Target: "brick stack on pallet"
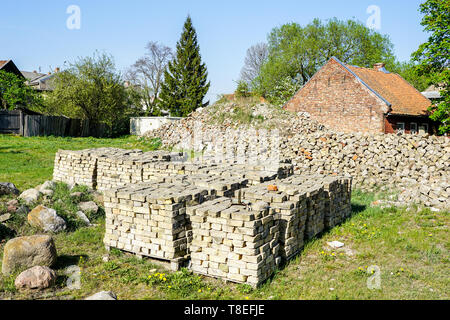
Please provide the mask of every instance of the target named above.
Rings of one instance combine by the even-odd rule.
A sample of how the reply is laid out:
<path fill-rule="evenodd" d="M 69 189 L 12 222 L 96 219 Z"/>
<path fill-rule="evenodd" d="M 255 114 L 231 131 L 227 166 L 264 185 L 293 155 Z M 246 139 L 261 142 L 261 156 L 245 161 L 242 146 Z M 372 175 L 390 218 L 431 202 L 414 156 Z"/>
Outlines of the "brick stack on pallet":
<path fill-rule="evenodd" d="M 55 160 L 54 180 L 81 184 L 104 191 L 106 222 L 105 245 L 136 254 L 170 262 L 174 270 L 190 258 L 194 272 L 256 286 L 271 276 L 281 261 L 290 259 L 300 252 L 305 241 L 340 223 L 351 214 L 351 178 L 338 176 L 304 175 L 293 175 L 293 165 L 283 163 L 274 168 L 232 163 L 208 164 L 173 162 L 174 158 L 181 159 L 183 154 L 173 154 L 165 151 L 144 153 L 139 150 L 127 150 L 106 148 L 77 151 L 58 151 Z"/>
<path fill-rule="evenodd" d="M 237 177 L 226 177 L 218 176 L 211 174 L 195 174 L 193 175 L 187 175 L 185 180 L 196 186 L 210 190 L 211 190 L 219 197 L 226 197 L 230 198 L 234 196 L 234 191 L 238 190 L 247 186 L 248 180 L 243 178 Z"/>
<path fill-rule="evenodd" d="M 277 222 L 274 220 L 274 216 L 270 214 L 267 203 L 255 203 L 250 211 L 246 206 L 238 205 L 233 205 L 231 199 L 225 198 L 219 198 L 187 209 L 192 225 L 193 239 L 190 246 L 191 266 L 194 272 L 239 283 L 245 283 L 256 287 L 274 273 L 276 266 L 275 259 L 278 255 L 279 246 L 278 241 L 279 234 Z"/>
<path fill-rule="evenodd" d="M 323 187 L 324 207 L 324 228 L 327 229 L 331 228 L 343 222 L 348 217 L 351 215 L 351 186 L 352 184 L 351 177 L 337 176 L 326 176 L 315 174 L 311 174 L 307 175 L 295 175 L 284 180 L 284 182 L 296 185 L 303 185 L 308 187 L 312 185 L 319 186 L 319 185 Z"/>
<path fill-rule="evenodd" d="M 133 155 L 142 154 L 142 151 L 138 150 L 127 150 L 112 148 L 98 148 L 96 149 L 89 149 L 77 151 L 64 150 L 60 150 L 56 153 L 54 167 L 53 180 L 70 184 L 77 184 L 84 185 L 92 189 L 95 189 L 97 185 L 97 175 L 98 171 L 97 164 L 98 159 L 104 157 L 113 157 L 119 155 Z"/>
<path fill-rule="evenodd" d="M 254 186 L 235 192 L 235 202 L 252 204 L 259 201 L 263 201 L 269 203 L 271 213 L 278 222 L 279 220 L 280 236 L 279 241 L 281 246 L 280 257 L 287 260 L 300 252 L 304 245 L 304 238 L 307 215 L 307 201 L 306 192 L 297 186 L 283 183 L 283 180 L 277 181 L 276 185 L 277 190 L 269 188 L 274 182 L 266 183 Z"/>
<path fill-rule="evenodd" d="M 146 182 L 155 181 L 159 181 L 163 180 L 168 177 L 174 177 L 182 175 L 189 175 L 201 173 L 207 173 L 210 166 L 206 165 L 188 163 L 176 162 L 150 162 L 143 165 L 143 181 Z"/>
<path fill-rule="evenodd" d="M 106 216 L 106 231 L 103 243 L 108 247 L 113 247 L 140 255 L 170 261 L 175 269 L 186 258 L 188 243 L 190 239 L 190 224 L 186 214 L 186 207 L 199 204 L 209 199 L 208 191 L 194 186 L 188 183 L 169 184 L 165 183 L 157 184 L 142 184 L 127 186 L 104 192 L 104 197 Z"/>
<path fill-rule="evenodd" d="M 120 153 L 113 155 L 111 154 L 107 156 L 99 158 L 98 163 L 97 186 L 98 190 L 102 191 L 130 184 L 151 181 L 151 179 L 144 179 L 144 167 L 147 165 L 159 165 L 163 166 L 168 165 L 170 160 L 182 156 L 182 153 L 172 153 L 165 151 L 152 151 L 147 153 L 135 154 Z"/>
<path fill-rule="evenodd" d="M 220 164 L 215 167 L 210 168 L 208 173 L 226 177 L 235 177 L 239 176 L 248 180 L 248 185 L 255 185 L 263 183 L 269 181 L 271 181 L 277 178 L 281 179 L 289 176 L 293 174 L 293 166 L 289 164 L 281 164 L 276 167 L 272 167 L 260 166 L 245 164 Z"/>

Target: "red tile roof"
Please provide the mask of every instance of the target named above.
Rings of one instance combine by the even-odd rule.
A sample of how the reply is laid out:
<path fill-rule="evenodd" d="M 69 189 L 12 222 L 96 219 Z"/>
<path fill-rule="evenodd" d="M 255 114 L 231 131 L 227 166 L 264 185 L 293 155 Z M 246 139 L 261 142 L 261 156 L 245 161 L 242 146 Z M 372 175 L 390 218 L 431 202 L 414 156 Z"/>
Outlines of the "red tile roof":
<path fill-rule="evenodd" d="M 6 60 L 0 60 L 0 68 L 1 68 L 9 61 Z"/>
<path fill-rule="evenodd" d="M 394 73 L 387 73 L 379 70 L 364 68 L 347 65 L 345 66 L 355 74 L 368 86 L 391 104 L 392 109 L 391 114 L 412 115 L 428 115 L 427 108 L 433 103 L 424 96 L 410 84 L 400 76 Z"/>

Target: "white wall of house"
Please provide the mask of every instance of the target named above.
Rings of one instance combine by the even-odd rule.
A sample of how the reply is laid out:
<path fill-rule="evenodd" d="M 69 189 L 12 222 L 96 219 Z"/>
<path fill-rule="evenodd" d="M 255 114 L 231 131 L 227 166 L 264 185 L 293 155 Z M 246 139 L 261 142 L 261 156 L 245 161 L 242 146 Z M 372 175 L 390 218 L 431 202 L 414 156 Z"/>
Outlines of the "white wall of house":
<path fill-rule="evenodd" d="M 142 136 L 149 131 L 157 129 L 164 125 L 164 124 L 181 120 L 184 118 L 174 117 L 136 117 L 130 119 L 130 130 L 132 135 Z"/>

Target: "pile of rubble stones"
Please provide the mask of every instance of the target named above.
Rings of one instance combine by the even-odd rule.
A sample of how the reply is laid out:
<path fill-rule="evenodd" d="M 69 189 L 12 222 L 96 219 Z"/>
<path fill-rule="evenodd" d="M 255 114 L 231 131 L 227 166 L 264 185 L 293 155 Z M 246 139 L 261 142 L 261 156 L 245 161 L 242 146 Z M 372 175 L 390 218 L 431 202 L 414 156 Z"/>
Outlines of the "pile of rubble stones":
<path fill-rule="evenodd" d="M 399 200 L 407 204 L 419 204 L 440 209 L 448 209 L 450 205 L 450 139 L 446 137 L 430 136 L 425 134 L 409 135 L 383 134 L 343 133 L 334 132 L 312 120 L 306 113 L 288 113 L 276 107 L 263 104 L 249 106 L 251 112 L 265 119 L 262 125 L 258 122 L 243 126 L 229 117 L 222 123 L 213 124 L 217 106 L 208 107 L 194 113 L 179 122 L 168 124 L 159 129 L 147 133 L 146 137 L 159 137 L 165 146 L 176 146 L 188 139 L 192 133 L 199 135 L 197 123 L 201 122 L 201 137 L 209 156 L 237 154 L 239 147 L 242 153 L 278 154 L 280 160 L 291 159 L 295 172 L 348 175 L 352 176 L 354 186 L 371 191 L 374 186 L 390 189 L 399 193 Z M 220 113 L 233 113 L 236 108 L 243 107 L 234 103 L 220 104 Z M 274 128 L 279 131 L 279 140 L 268 141 L 267 137 Z M 222 138 L 230 134 L 231 127 L 234 136 L 224 143 Z M 268 128 L 269 134 L 261 135 L 261 128 Z M 256 130 L 249 132 L 249 127 Z"/>

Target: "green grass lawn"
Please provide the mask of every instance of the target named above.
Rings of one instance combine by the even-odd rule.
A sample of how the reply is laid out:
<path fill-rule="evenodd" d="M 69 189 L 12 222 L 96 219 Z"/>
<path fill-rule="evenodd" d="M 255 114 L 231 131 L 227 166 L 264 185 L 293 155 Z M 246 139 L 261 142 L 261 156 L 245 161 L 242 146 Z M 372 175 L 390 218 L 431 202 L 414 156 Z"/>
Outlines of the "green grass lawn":
<path fill-rule="evenodd" d="M 416 208 L 394 208 L 388 209 L 372 208 L 369 204 L 382 195 L 355 191 L 352 198 L 353 216 L 336 228 L 307 243 L 300 255 L 275 273 L 273 277 L 257 289 L 193 275 L 185 270 L 177 273 L 167 272 L 147 259 L 141 260 L 113 249 L 108 262 L 103 261 L 103 256 L 107 254 L 102 243 L 104 231 L 104 217 L 97 217 L 95 227 L 75 227 L 66 232 L 54 236 L 59 258 L 55 269 L 60 277 L 56 287 L 42 292 L 24 293 L 16 291 L 14 287 L 14 276 L 8 277 L 0 276 L 0 299 L 80 299 L 102 290 L 113 290 L 120 299 L 247 299 L 251 300 L 286 299 L 450 299 L 449 237 L 448 226 L 450 221 L 448 212 L 433 212 Z M 0 180 L 15 182 L 21 188 L 33 186 L 51 178 L 52 158 L 58 148 L 77 149 L 98 146 L 114 146 L 126 148 L 146 148 L 137 139 L 128 137 L 114 140 L 98 139 L 22 138 L 0 135 Z M 65 267 L 76 264 L 81 270 L 81 290 L 69 290 L 66 286 Z M 17 231 L 16 236 L 34 233 L 22 220 L 22 226 L 18 220 L 10 222 L 9 226 Z M 63 186 L 56 194 L 63 202 L 58 210 L 69 211 L 73 204 L 65 202 L 65 192 Z M 369 289 L 367 285 L 368 278 L 380 275 L 380 289 Z M 335 239 L 346 244 L 343 249 L 331 249 L 326 243 Z M 373 274 L 369 272 L 371 266 L 377 266 L 379 273 Z M 4 240 L 0 245 L 0 254 L 3 254 Z"/>

